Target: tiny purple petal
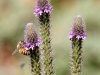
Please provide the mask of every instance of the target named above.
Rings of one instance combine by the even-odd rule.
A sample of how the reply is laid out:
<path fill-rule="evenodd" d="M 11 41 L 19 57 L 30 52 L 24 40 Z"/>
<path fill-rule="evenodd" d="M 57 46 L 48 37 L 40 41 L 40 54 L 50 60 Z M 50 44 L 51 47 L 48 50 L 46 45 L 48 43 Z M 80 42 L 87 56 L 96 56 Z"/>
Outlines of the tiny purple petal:
<path fill-rule="evenodd" d="M 69 39 L 73 37 L 73 36 L 72 32 L 69 32 L 68 35 Z"/>
<path fill-rule="evenodd" d="M 34 45 L 30 45 L 30 49 L 34 50 L 35 45 L 34 47 Z"/>
<path fill-rule="evenodd" d="M 37 40 L 36 45 L 36 46 L 40 46 L 40 40 Z"/>
<path fill-rule="evenodd" d="M 38 13 L 40 15 L 42 15 L 43 11 L 42 13 L 41 9 L 37 8 L 34 10 L 34 13 L 37 17 Z"/>
<path fill-rule="evenodd" d="M 44 10 L 44 12 L 49 13 L 51 13 L 52 9 L 52 6 L 46 6 Z"/>
<path fill-rule="evenodd" d="M 83 38 L 79 35 L 77 35 L 76 38 L 78 39 Z"/>
<path fill-rule="evenodd" d="M 29 48 L 30 47 L 30 43 L 25 43 L 25 47 Z"/>

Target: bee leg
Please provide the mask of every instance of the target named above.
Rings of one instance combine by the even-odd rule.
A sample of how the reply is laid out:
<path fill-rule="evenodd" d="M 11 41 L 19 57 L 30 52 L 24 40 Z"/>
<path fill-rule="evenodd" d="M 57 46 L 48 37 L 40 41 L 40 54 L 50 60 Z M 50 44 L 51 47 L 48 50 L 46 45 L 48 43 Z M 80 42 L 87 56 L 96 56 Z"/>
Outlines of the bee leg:
<path fill-rule="evenodd" d="M 19 49 L 14 49 L 16 50 L 11 54 L 14 55 L 18 50 Z"/>

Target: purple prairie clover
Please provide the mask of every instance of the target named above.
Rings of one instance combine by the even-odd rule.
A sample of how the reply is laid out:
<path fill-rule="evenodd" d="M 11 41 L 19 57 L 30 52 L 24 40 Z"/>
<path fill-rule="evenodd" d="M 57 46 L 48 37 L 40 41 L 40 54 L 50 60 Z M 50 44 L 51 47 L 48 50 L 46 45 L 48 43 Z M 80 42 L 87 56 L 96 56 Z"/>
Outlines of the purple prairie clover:
<path fill-rule="evenodd" d="M 51 13 L 52 9 L 52 7 L 49 3 L 48 0 L 37 0 L 37 4 L 34 10 L 34 14 L 37 15 L 42 15 L 44 13 Z"/>
<path fill-rule="evenodd" d="M 78 15 L 74 18 L 71 31 L 69 33 L 69 38 L 71 39 L 75 37 L 75 38 L 79 39 L 82 38 L 80 39 L 85 39 L 86 37 L 85 24 L 81 16 L 79 15 Z"/>
<path fill-rule="evenodd" d="M 34 50 L 35 45 L 36 46 L 39 46 L 40 45 L 40 41 L 37 35 L 36 28 L 33 24 L 34 23 L 28 23 L 26 26 L 24 33 L 25 33 L 25 46 L 26 48 Z"/>

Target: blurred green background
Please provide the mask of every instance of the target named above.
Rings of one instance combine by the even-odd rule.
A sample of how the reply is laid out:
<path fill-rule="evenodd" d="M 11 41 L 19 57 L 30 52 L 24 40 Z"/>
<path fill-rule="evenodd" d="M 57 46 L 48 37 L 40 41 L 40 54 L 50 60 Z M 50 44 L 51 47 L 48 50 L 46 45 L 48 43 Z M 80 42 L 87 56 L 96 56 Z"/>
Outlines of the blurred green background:
<path fill-rule="evenodd" d="M 54 58 L 54 64 L 56 72 L 56 74 L 54 75 L 70 75 L 70 65 L 69 67 L 70 58 L 71 42 L 68 37 L 68 32 L 70 31 L 72 23 L 73 20 L 76 15 L 81 15 L 85 21 L 87 33 L 87 37 L 85 41 L 83 43 L 83 49 L 82 47 L 83 53 L 83 62 L 82 75 L 100 75 L 100 38 L 99 31 L 100 33 L 100 0 L 51 0 L 51 5 L 53 6 L 53 10 L 51 16 L 51 26 L 52 24 L 51 32 L 52 44 L 53 52 L 55 53 Z M 16 49 L 16 46 L 19 41 L 24 39 L 24 29 L 26 24 L 30 22 L 34 23 L 38 28 L 38 22 L 37 17 L 33 14 L 33 10 L 35 7 L 35 0 L 0 0 L 0 75 L 31 75 L 29 63 L 29 58 L 26 56 L 21 55 L 20 53 L 16 53 L 16 54 L 12 56 L 12 52 Z M 22 64 L 26 64 L 25 65 L 22 69 L 21 66 Z"/>

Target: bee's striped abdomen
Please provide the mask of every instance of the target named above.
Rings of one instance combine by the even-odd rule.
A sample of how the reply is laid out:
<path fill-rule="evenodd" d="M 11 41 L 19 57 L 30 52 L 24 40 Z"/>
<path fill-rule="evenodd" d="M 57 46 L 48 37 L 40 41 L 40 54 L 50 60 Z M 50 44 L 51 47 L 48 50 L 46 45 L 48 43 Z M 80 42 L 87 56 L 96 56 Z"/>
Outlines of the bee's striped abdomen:
<path fill-rule="evenodd" d="M 30 51 L 28 50 L 26 50 L 22 48 L 23 49 L 19 49 L 19 52 L 24 55 L 30 55 Z"/>

